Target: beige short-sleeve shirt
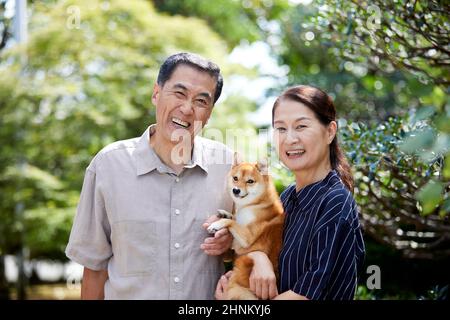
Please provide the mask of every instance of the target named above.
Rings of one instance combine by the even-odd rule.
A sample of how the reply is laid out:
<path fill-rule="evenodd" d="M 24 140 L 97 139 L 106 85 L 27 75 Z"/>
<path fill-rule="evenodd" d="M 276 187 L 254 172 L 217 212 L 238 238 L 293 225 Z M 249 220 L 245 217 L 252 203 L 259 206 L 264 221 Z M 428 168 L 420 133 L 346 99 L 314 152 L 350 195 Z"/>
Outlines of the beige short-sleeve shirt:
<path fill-rule="evenodd" d="M 226 190 L 226 176 L 232 165 L 232 151 L 223 144 L 199 137 L 195 137 L 192 161 L 178 176 L 160 160 L 149 143 L 154 126 L 150 126 L 141 137 L 117 142 L 106 147 L 97 154 L 86 170 L 83 186 L 66 253 L 68 258 L 88 268 L 95 270 L 108 269 L 109 278 L 105 285 L 105 299 L 213 299 L 216 284 L 224 269 L 221 257 L 207 255 L 199 248 L 208 234 L 202 227 L 203 222 L 220 209 L 232 211 L 232 201 Z"/>

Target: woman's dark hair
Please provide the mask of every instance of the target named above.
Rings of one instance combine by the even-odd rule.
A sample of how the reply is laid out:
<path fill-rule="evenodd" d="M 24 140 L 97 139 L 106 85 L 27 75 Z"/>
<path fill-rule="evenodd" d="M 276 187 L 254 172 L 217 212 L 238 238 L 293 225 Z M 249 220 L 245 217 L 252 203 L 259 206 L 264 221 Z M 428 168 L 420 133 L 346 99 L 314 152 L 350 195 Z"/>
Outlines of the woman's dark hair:
<path fill-rule="evenodd" d="M 332 121 L 336 121 L 336 110 L 333 101 L 325 92 L 318 88 L 311 86 L 300 85 L 289 88 L 278 97 L 273 106 L 272 111 L 272 125 L 273 127 L 275 110 L 279 103 L 283 100 L 289 100 L 298 102 L 304 105 L 314 112 L 315 115 L 319 122 L 326 126 Z M 337 171 L 345 186 L 353 193 L 354 182 L 350 166 L 338 143 L 337 132 L 330 146 L 330 161 L 332 169 Z"/>
<path fill-rule="evenodd" d="M 184 64 L 195 68 L 200 71 L 206 72 L 216 80 L 216 85 L 214 97 L 214 103 L 218 100 L 221 94 L 222 89 L 223 85 L 223 78 L 220 72 L 220 68 L 214 63 L 198 55 L 191 53 L 182 52 L 173 55 L 167 58 L 161 66 L 159 72 L 157 79 L 158 85 L 163 86 L 167 80 L 169 80 L 172 74 L 178 65 Z"/>

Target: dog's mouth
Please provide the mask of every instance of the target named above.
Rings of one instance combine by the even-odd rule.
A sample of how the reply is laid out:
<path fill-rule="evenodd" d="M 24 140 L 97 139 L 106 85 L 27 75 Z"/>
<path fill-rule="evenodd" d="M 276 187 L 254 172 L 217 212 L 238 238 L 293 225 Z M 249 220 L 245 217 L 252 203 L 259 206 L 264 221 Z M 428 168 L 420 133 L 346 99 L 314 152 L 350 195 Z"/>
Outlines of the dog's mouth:
<path fill-rule="evenodd" d="M 242 195 L 238 194 L 234 194 L 232 195 L 236 198 L 241 199 L 245 198 L 248 194 Z"/>

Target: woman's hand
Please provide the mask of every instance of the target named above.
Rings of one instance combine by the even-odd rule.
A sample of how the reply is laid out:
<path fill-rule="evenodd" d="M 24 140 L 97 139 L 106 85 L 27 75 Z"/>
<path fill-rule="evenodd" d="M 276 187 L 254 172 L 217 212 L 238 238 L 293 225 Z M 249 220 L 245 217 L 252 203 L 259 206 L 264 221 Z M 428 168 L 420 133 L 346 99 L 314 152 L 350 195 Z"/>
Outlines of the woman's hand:
<path fill-rule="evenodd" d="M 248 256 L 252 258 L 254 262 L 254 265 L 250 277 L 250 290 L 254 292 L 257 297 L 264 300 L 271 299 L 278 295 L 276 279 L 272 264 L 265 253 L 260 251 L 249 252 Z"/>
<path fill-rule="evenodd" d="M 232 274 L 232 271 L 228 271 L 226 274 L 222 275 L 218 282 L 216 287 L 215 296 L 216 300 L 227 300 L 227 295 L 226 295 L 228 284 L 228 282 Z"/>

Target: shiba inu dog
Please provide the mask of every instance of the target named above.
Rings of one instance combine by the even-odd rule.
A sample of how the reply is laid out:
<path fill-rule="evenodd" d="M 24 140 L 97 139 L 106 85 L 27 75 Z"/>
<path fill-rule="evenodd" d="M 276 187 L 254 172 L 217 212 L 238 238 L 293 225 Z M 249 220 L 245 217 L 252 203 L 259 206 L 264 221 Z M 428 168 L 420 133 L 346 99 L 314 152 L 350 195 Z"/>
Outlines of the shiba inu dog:
<path fill-rule="evenodd" d="M 223 228 L 228 228 L 234 238 L 232 247 L 235 252 L 233 272 L 228 285 L 227 298 L 231 300 L 248 300 L 257 298 L 249 288 L 249 279 L 253 266 L 253 260 L 245 254 L 254 251 L 261 251 L 266 253 L 273 265 L 275 273 L 278 278 L 278 257 L 282 242 L 282 230 L 284 222 L 284 212 L 281 201 L 268 173 L 268 166 L 266 160 L 255 163 L 241 162 L 235 153 L 235 162 L 228 176 L 228 187 L 235 204 L 235 215 L 220 209 L 218 215 L 221 219 L 209 225 L 208 232 L 213 233 Z"/>

